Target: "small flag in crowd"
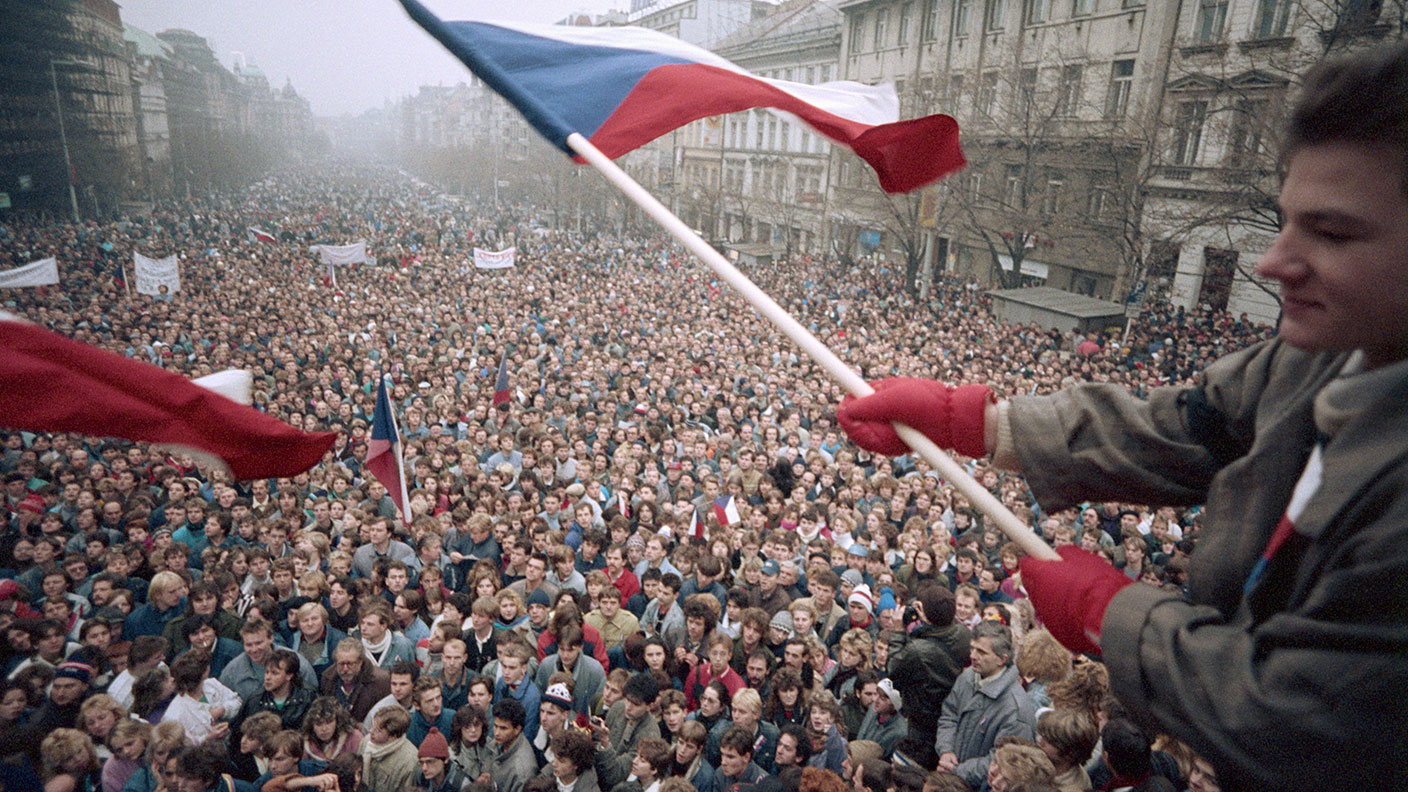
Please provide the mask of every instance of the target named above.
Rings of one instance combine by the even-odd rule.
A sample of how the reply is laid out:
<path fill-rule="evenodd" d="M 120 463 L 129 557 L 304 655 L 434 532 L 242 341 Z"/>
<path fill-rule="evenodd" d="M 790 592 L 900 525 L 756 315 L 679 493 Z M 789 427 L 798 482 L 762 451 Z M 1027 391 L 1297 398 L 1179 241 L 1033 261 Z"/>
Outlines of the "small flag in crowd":
<path fill-rule="evenodd" d="M 403 462 L 401 450 L 401 442 L 383 377 L 379 382 L 365 465 L 368 470 L 385 488 L 400 512 L 405 523 L 410 523 Z"/>
<path fill-rule="evenodd" d="M 631 516 L 630 504 L 631 500 L 630 494 L 622 490 L 617 492 L 618 506 L 620 514 L 628 520 Z"/>
<path fill-rule="evenodd" d="M 792 113 L 820 134 L 851 149 L 874 168 L 886 192 L 907 192 L 935 181 L 965 165 L 956 122 L 946 114 L 899 121 L 899 99 L 892 85 L 870 86 L 855 82 L 832 82 L 815 85 L 759 77 L 710 52 L 660 32 L 640 27 L 584 27 L 440 20 L 417 0 L 400 0 L 412 18 L 520 112 L 541 135 L 571 155 L 567 137 L 579 132 L 612 160 L 694 120 L 763 106 Z"/>
<path fill-rule="evenodd" d="M 722 527 L 727 527 L 739 523 L 741 519 L 732 495 L 726 494 L 714 500 L 712 505 L 718 524 Z"/>
<path fill-rule="evenodd" d="M 272 234 L 259 228 L 250 226 L 247 231 L 247 236 L 250 243 L 273 243 L 277 240 Z"/>
<path fill-rule="evenodd" d="M 705 537 L 705 522 L 703 517 L 695 507 L 691 507 L 691 519 L 690 517 L 691 532 L 694 539 L 702 541 Z"/>
<path fill-rule="evenodd" d="M 511 397 L 507 369 L 507 349 L 505 349 L 498 369 L 492 403 L 496 407 L 502 404 L 507 404 Z"/>
<path fill-rule="evenodd" d="M 294 476 L 317 464 L 336 439 L 335 432 L 306 433 L 176 373 L 66 338 L 7 313 L 0 312 L 0 426 L 33 431 L 69 432 L 178 446 L 224 463 L 237 480 Z M 248 394 L 248 372 L 235 372 L 245 382 L 243 393 Z"/>

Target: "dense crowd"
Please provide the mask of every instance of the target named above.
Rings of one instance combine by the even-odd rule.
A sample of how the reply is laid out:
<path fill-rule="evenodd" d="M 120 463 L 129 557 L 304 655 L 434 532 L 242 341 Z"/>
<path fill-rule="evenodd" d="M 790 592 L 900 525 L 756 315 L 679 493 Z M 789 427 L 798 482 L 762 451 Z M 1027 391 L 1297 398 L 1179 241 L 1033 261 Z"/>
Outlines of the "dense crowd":
<path fill-rule="evenodd" d="M 144 792 L 261 789 L 721 792 L 741 785 L 812 792 L 955 790 L 1216 789 L 1210 765 L 1168 736 L 1141 732 L 1111 695 L 1100 658 L 1072 655 L 1036 624 L 1017 570 L 1022 554 L 921 460 L 872 456 L 849 443 L 834 421 L 840 389 L 723 286 L 655 232 L 546 230 L 534 208 L 464 204 L 394 173 L 333 164 L 319 174 L 278 173 L 240 193 L 157 206 L 149 216 L 77 225 L 28 219 L 0 225 L 0 268 L 57 255 L 64 284 L 7 292 L 5 310 L 77 339 L 193 377 L 235 367 L 255 373 L 254 405 L 295 426 L 339 433 L 324 462 L 292 479 L 237 481 L 176 451 L 102 438 L 4 432 L 5 533 L 0 540 L 1 783 L 6 790 Z M 1138 392 L 1189 382 L 1212 359 L 1266 337 L 1268 329 L 1222 314 L 1147 309 L 1129 334 L 1093 337 L 997 323 L 977 285 L 943 278 L 919 301 L 882 262 L 797 258 L 751 273 L 766 290 L 869 379 L 906 374 L 988 384 L 1001 395 L 1048 393 L 1073 382 L 1108 382 Z M 1019 477 L 964 459 L 976 477 L 1053 545 L 1081 544 L 1147 586 L 1182 587 L 1201 524 L 1197 510 L 1111 501 L 1045 514 Z M 365 465 L 377 383 L 388 376 L 403 443 L 410 513 L 405 521 Z M 155 298 L 127 292 L 132 252 L 182 257 L 181 290 Z M 376 259 L 327 275 L 308 246 L 365 239 Z M 518 247 L 513 270 L 475 270 L 471 248 Z M 495 374 L 506 357 L 511 401 L 494 408 Z M 275 231 L 275 243 L 250 242 L 250 225 Z"/>

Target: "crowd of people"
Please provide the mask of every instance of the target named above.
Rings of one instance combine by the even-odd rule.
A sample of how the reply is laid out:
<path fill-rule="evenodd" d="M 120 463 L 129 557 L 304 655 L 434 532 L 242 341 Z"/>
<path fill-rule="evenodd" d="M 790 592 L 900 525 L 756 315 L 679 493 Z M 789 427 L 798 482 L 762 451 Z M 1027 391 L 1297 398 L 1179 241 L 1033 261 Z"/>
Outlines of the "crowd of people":
<path fill-rule="evenodd" d="M 1022 554 L 921 460 L 870 454 L 850 443 L 834 419 L 841 390 L 764 321 L 658 234 L 546 230 L 534 209 L 460 202 L 392 171 L 332 162 L 315 172 L 281 172 L 239 193 L 157 205 L 148 216 L 75 224 L 26 218 L 0 225 L 0 269 L 56 255 L 63 284 L 7 292 L 5 310 L 76 339 L 195 378 L 231 367 L 253 371 L 255 406 L 299 428 L 339 433 L 323 462 L 291 479 L 238 481 L 175 450 L 62 434 L 4 431 L 5 534 L 0 539 L 0 754 L 4 790 L 143 792 L 262 789 L 717 792 L 746 788 L 841 792 L 1218 788 L 1212 766 L 1169 735 L 1144 732 L 1113 697 L 1101 658 L 1070 653 L 1037 624 L 1017 570 Z M 982 288 L 944 276 L 921 301 L 881 261 L 799 257 L 751 273 L 759 284 L 869 379 L 910 375 L 987 384 L 1003 396 L 1049 393 L 1074 382 L 1114 383 L 1142 396 L 1156 386 L 1189 383 L 1209 361 L 1269 336 L 1271 330 L 1218 312 L 1146 310 L 1129 334 L 1092 337 L 995 322 Z M 965 459 L 976 478 L 1053 545 L 1082 545 L 1145 586 L 1181 589 L 1199 537 L 1201 514 L 1160 504 L 1099 502 L 1043 513 L 1021 477 Z M 377 384 L 387 376 L 403 443 L 410 514 L 403 517 L 366 462 Z M 181 289 L 152 297 L 131 294 L 124 279 L 133 252 L 181 256 Z M 375 259 L 328 274 L 308 246 L 366 240 Z M 475 270 L 472 247 L 517 247 L 512 270 Z M 500 359 L 510 372 L 510 402 L 493 406 Z M 273 230 L 274 243 L 250 241 L 249 226 Z"/>

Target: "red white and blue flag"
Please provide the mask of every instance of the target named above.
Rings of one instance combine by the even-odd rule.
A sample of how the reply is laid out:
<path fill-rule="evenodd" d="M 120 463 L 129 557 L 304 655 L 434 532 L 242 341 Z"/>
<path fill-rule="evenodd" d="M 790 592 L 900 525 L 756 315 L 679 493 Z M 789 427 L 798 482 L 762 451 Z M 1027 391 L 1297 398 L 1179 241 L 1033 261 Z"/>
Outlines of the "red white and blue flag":
<path fill-rule="evenodd" d="M 367 469 L 384 487 L 401 514 L 404 522 L 409 525 L 410 520 L 401 442 L 386 389 L 385 378 L 379 381 L 365 465 Z"/>
<path fill-rule="evenodd" d="M 714 500 L 712 505 L 718 524 L 722 527 L 727 527 L 739 523 L 741 519 L 732 495 L 726 494 Z"/>
<path fill-rule="evenodd" d="M 248 240 L 252 243 L 275 243 L 276 239 L 273 234 L 259 228 L 250 226 L 247 230 Z"/>
<path fill-rule="evenodd" d="M 442 21 L 416 0 L 400 0 L 412 18 L 511 104 L 550 142 L 572 155 L 566 138 L 578 132 L 613 159 L 692 121 L 762 106 L 793 114 L 820 134 L 852 150 L 874 168 L 884 191 L 906 192 L 936 181 L 964 165 L 956 120 L 944 114 L 900 121 L 898 97 L 891 85 L 869 86 L 853 82 L 833 82 L 815 85 L 759 77 L 710 52 L 657 31 L 630 26 L 598 28 L 501 22 Z"/>
<path fill-rule="evenodd" d="M 508 403 L 511 397 L 507 368 L 507 349 L 505 349 L 497 373 L 494 393 L 492 403 L 495 407 Z"/>

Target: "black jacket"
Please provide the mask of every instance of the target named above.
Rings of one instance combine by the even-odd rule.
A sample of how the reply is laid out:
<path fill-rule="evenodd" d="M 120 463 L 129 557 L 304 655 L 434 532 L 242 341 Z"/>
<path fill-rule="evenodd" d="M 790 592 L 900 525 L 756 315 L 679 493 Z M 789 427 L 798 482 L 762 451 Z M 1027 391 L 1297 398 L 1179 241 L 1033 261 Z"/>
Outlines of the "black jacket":
<path fill-rule="evenodd" d="M 901 634 L 891 639 L 888 667 L 888 674 L 902 698 L 904 714 L 908 722 L 910 735 L 926 736 L 932 744 L 943 702 L 969 660 L 971 634 L 967 628 L 959 624 L 937 627 L 922 623 L 907 635 Z"/>

